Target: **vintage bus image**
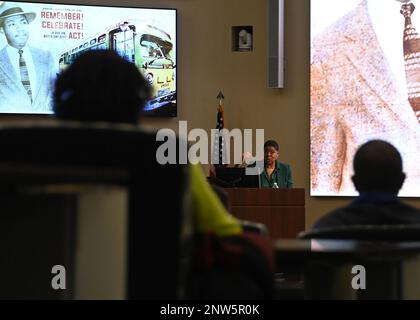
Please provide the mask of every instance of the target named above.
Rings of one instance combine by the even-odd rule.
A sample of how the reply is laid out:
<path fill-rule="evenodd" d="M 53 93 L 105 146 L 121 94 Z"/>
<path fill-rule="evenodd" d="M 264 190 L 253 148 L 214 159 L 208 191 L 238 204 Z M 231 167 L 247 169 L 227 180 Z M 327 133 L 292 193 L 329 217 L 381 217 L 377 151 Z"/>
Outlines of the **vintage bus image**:
<path fill-rule="evenodd" d="M 145 111 L 151 111 L 169 105 L 173 105 L 176 111 L 176 67 L 173 55 L 173 41 L 170 35 L 162 29 L 151 24 L 137 20 L 130 20 L 121 22 L 106 30 L 84 40 L 78 45 L 61 54 L 59 62 L 60 67 L 60 71 L 67 67 L 82 53 L 88 50 L 103 49 L 111 49 L 116 51 L 120 55 L 137 66 L 153 88 L 151 98 L 145 106 Z"/>

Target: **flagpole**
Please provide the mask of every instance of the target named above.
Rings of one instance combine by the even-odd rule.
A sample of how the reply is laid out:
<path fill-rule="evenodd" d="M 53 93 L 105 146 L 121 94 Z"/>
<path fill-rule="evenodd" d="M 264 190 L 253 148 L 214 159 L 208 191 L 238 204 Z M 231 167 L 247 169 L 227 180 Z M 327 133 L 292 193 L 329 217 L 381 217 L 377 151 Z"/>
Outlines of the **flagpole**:
<path fill-rule="evenodd" d="M 223 105 L 224 96 L 221 90 L 216 98 L 218 102 L 217 111 L 217 116 L 216 131 L 213 148 L 212 156 L 214 167 L 218 167 L 223 166 L 226 159 L 225 154 L 226 153 L 225 146 L 224 135 L 220 132 L 225 128 L 225 123 Z"/>

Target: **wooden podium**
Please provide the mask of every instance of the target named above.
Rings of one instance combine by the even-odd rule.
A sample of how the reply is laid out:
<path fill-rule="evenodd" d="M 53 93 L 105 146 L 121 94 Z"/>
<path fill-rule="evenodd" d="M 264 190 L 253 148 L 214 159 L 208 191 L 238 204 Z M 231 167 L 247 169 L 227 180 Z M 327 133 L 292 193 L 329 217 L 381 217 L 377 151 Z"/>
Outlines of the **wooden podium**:
<path fill-rule="evenodd" d="M 266 225 L 270 233 L 270 239 L 289 238 L 295 238 L 298 233 L 305 230 L 305 190 L 302 188 L 291 189 L 239 188 L 226 188 L 225 190 L 229 196 L 232 214 L 240 219 L 245 220 L 262 223 Z"/>

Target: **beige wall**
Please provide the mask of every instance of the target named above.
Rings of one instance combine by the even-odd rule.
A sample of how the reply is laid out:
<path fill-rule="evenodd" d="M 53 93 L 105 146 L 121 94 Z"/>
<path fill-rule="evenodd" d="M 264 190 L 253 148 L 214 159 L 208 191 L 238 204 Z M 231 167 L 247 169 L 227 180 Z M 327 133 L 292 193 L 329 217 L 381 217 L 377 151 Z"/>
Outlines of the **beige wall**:
<path fill-rule="evenodd" d="M 109 4 L 178 8 L 178 87 L 179 117 L 171 119 L 147 119 L 143 124 L 156 128 L 162 127 L 177 128 L 179 120 L 188 120 L 189 128 L 199 127 L 209 130 L 215 126 L 216 108 L 216 96 L 221 89 L 225 95 L 225 109 L 226 125 L 230 128 L 264 128 L 266 138 L 276 138 L 281 146 L 280 160 L 292 164 L 296 186 L 307 189 L 307 215 L 306 224 L 309 228 L 318 217 L 335 207 L 346 203 L 351 199 L 345 198 L 310 198 L 308 194 L 309 190 L 309 79 L 309 25 L 310 9 L 309 0 L 285 0 L 285 89 L 267 89 L 267 7 L 266 0 L 121 0 L 93 0 L 77 1 L 55 0 L 54 2 L 70 3 Z M 254 51 L 240 53 L 231 51 L 231 26 L 252 25 L 254 29 Z M 409 202 L 420 207 L 420 199 Z"/>

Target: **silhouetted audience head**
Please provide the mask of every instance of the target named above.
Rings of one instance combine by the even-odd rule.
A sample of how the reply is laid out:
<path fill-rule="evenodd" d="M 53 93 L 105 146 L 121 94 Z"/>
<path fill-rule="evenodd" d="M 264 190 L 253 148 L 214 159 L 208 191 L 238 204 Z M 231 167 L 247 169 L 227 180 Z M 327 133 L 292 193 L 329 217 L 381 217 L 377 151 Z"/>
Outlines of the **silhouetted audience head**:
<path fill-rule="evenodd" d="M 111 50 L 92 50 L 84 53 L 79 57 L 65 70 L 59 75 L 55 84 L 54 103 L 54 111 L 57 118 L 65 120 L 118 122 L 127 123 L 137 123 L 141 112 L 147 99 L 150 95 L 150 86 L 135 65 L 127 61 Z"/>
<path fill-rule="evenodd" d="M 389 143 L 379 140 L 372 140 L 362 145 L 356 152 L 353 165 L 355 174 L 352 178 L 354 185 L 359 192 L 385 192 L 397 194 L 402 186 L 405 179 L 405 175 L 403 172 L 401 155 L 395 147 Z"/>

